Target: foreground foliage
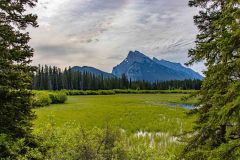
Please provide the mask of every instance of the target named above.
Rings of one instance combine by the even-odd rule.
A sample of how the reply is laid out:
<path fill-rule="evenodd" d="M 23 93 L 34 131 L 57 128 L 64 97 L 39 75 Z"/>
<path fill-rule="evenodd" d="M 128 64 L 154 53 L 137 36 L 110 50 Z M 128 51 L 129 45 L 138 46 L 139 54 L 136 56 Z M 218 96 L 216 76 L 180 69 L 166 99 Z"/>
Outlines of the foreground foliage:
<path fill-rule="evenodd" d="M 175 160 L 178 154 L 182 149 L 184 145 L 168 134 L 160 133 L 152 134 L 154 133 L 138 134 L 127 134 L 126 132 L 115 127 L 111 127 L 107 126 L 101 129 L 96 127 L 89 129 L 80 126 L 75 123 L 66 123 L 61 127 L 54 126 L 54 123 L 46 123 L 43 128 L 38 128 L 34 133 L 36 141 L 38 144 L 38 148 L 30 148 L 24 143 L 25 139 L 20 139 L 17 141 L 6 141 L 9 143 L 5 146 L 9 146 L 13 155 L 15 155 L 14 159 L 31 159 L 40 160 L 44 159 L 55 160 L 116 160 L 141 160 L 146 159 L 153 160 Z M 25 149 L 25 154 L 23 155 L 18 153 L 23 149 Z M 5 159 L 11 160 L 13 157 L 6 157 Z M 5 137 L 0 137 L 0 143 L 3 138 Z"/>
<path fill-rule="evenodd" d="M 0 3 L 0 158 L 9 157 L 14 160 L 17 155 L 12 152 L 14 146 L 10 147 L 13 142 L 23 143 L 29 147 L 35 148 L 35 145 L 31 138 L 31 120 L 35 117 L 31 109 L 31 92 L 27 89 L 31 83 L 31 72 L 35 69 L 29 65 L 30 59 L 33 55 L 33 49 L 28 44 L 30 39 L 29 34 L 25 32 L 25 31 L 28 26 L 37 27 L 36 16 L 26 12 L 26 8 L 33 7 L 35 6 L 36 2 L 35 0 L 26 0 L 22 1 L 10 0 L 1 0 Z M 25 154 L 27 148 L 22 148 L 17 154 Z M 25 139 L 24 141 L 20 141 L 20 139 Z"/>
<path fill-rule="evenodd" d="M 195 130 L 195 135 L 190 140 L 189 144 L 183 153 L 183 157 L 186 159 L 225 159 L 236 160 L 240 158 L 240 75 L 240 14 L 240 0 L 190 0 L 190 6 L 198 7 L 202 8 L 198 15 L 194 17 L 195 23 L 199 29 L 200 33 L 197 35 L 196 46 L 195 48 L 189 51 L 189 56 L 192 58 L 189 64 L 203 60 L 206 61 L 207 70 L 205 73 L 206 78 L 204 79 L 202 88 L 199 93 L 200 97 L 199 109 L 196 110 L 199 116 Z"/>
<path fill-rule="evenodd" d="M 45 154 L 36 154 L 38 152 L 35 152 L 35 156 L 38 155 L 42 155 L 38 158 L 56 160 L 74 159 L 85 160 L 133 160 L 131 159 L 140 160 L 146 159 L 163 160 L 167 160 L 176 159 L 177 155 L 182 149 L 183 145 L 179 142 L 172 140 L 171 136 L 167 135 L 162 135 L 158 136 L 155 134 L 151 136 L 147 135 L 146 136 L 134 134 L 129 135 L 115 127 L 111 127 L 107 126 L 101 129 L 99 128 L 85 129 L 87 128 L 80 127 L 74 123 L 67 123 L 62 127 L 57 127 L 50 123 L 43 128 L 39 128 L 35 133 L 36 135 L 42 143 L 42 147 L 38 150 Z M 33 151 L 31 154 L 34 156 Z"/>

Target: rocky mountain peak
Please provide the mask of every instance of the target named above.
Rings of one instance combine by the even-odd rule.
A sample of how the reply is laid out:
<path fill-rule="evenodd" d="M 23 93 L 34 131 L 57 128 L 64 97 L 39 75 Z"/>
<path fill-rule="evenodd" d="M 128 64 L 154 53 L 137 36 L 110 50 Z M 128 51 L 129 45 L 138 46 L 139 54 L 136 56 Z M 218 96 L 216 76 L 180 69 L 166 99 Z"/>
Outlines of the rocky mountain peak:
<path fill-rule="evenodd" d="M 202 76 L 196 72 L 195 72 L 189 68 L 187 68 L 178 63 L 171 62 L 163 59 L 159 60 L 157 58 L 153 57 L 153 59 L 151 59 L 142 53 L 138 51 L 130 51 L 125 59 L 118 65 L 113 68 L 112 74 L 113 74 L 118 77 L 121 77 L 122 73 L 127 75 L 129 79 L 136 80 L 140 80 L 153 81 L 151 82 L 157 81 L 174 80 L 195 79 L 202 79 Z"/>

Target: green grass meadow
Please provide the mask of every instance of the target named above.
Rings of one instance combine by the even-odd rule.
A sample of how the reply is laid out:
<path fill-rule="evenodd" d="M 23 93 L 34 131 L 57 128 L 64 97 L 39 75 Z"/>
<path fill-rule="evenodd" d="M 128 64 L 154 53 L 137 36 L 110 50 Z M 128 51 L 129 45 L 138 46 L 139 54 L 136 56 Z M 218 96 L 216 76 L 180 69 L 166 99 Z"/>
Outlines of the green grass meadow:
<path fill-rule="evenodd" d="M 98 95 L 76 96 L 68 96 L 68 99 L 65 104 L 53 104 L 46 107 L 34 109 L 37 116 L 37 118 L 34 122 L 34 130 L 36 133 L 44 128 L 48 124 L 53 124 L 54 128 L 58 128 L 60 135 L 61 139 L 67 139 L 61 136 L 67 132 L 78 132 L 74 129 L 80 127 L 91 129 L 96 128 L 103 129 L 109 125 L 124 132 L 124 137 L 123 145 L 129 153 L 134 153 L 130 156 L 136 159 L 176 159 L 176 155 L 180 152 L 184 145 L 184 143 L 178 141 L 178 137 L 186 131 L 191 131 L 194 125 L 195 118 L 187 116 L 186 113 L 190 110 L 175 106 L 169 106 L 170 103 L 194 103 L 194 101 L 190 101 L 186 102 L 181 100 L 182 97 L 187 96 L 186 94 L 117 94 L 115 95 Z"/>
<path fill-rule="evenodd" d="M 64 104 L 58 104 L 47 107 L 35 109 L 38 118 L 35 122 L 35 126 L 36 128 L 44 124 L 48 121 L 52 121 L 57 124 L 55 126 L 60 126 L 67 122 L 74 122 L 82 126 L 89 127 L 98 127 L 102 128 L 108 124 L 118 127 L 132 133 L 139 131 L 160 132 L 169 132 L 173 134 L 177 134 L 181 131 L 186 130 L 190 130 L 193 125 L 193 118 L 188 118 L 185 113 L 189 110 L 184 109 L 180 107 L 176 107 L 168 106 L 168 103 L 187 103 L 181 101 L 181 98 L 187 95 L 179 94 L 128 94 L 124 95 L 111 95 L 103 96 L 105 95 L 91 96 L 69 96 L 68 101 Z"/>

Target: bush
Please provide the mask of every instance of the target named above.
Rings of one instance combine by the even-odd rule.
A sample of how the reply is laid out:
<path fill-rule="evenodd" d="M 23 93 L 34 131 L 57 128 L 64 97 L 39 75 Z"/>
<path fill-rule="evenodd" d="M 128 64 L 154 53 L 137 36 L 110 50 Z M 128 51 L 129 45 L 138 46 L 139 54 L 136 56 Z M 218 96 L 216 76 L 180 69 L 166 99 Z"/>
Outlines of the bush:
<path fill-rule="evenodd" d="M 85 91 L 81 90 L 62 90 L 68 95 L 86 95 Z"/>
<path fill-rule="evenodd" d="M 99 95 L 114 95 L 115 93 L 115 91 L 111 90 L 99 90 L 98 93 L 99 91 Z"/>
<path fill-rule="evenodd" d="M 98 91 L 88 90 L 84 92 L 87 93 L 84 95 L 99 95 Z"/>
<path fill-rule="evenodd" d="M 49 93 L 46 91 L 35 91 L 33 92 L 34 94 L 32 101 L 32 106 L 35 107 L 41 107 L 50 105 L 52 102 L 51 98 L 49 97 Z"/>
<path fill-rule="evenodd" d="M 0 159 L 3 160 L 10 160 L 17 159 L 15 160 L 34 159 L 43 159 L 42 153 L 38 150 L 40 145 L 39 146 L 40 142 L 36 141 L 36 139 L 32 138 L 27 139 L 23 138 L 14 139 L 8 135 L 6 134 L 0 134 Z"/>
<path fill-rule="evenodd" d="M 37 131 L 39 131 L 37 135 L 39 139 L 42 143 L 42 148 L 39 150 L 43 151 L 44 159 L 68 159 L 91 160 L 103 160 L 126 159 L 126 153 L 122 146 L 120 142 L 121 140 L 121 136 L 118 130 L 111 129 L 107 127 L 106 129 L 102 129 L 96 128 L 88 129 L 76 126 L 72 123 L 68 123 L 63 127 L 60 128 L 52 126 L 51 124 Z"/>
<path fill-rule="evenodd" d="M 85 90 L 87 91 L 81 90 L 64 90 L 64 92 L 68 95 L 106 95 L 123 94 L 166 94 L 173 93 L 186 94 L 190 94 L 196 92 L 195 90 L 141 90 L 123 89 L 114 89 L 112 90 Z"/>
<path fill-rule="evenodd" d="M 65 103 L 67 99 L 67 95 L 65 91 L 33 91 L 34 95 L 32 99 L 32 105 L 34 108 L 38 107 L 42 107 L 47 106 L 51 104 L 60 104 Z"/>
<path fill-rule="evenodd" d="M 49 96 L 52 102 L 52 104 L 58 104 L 65 103 L 65 102 L 67 99 L 67 94 L 63 91 L 55 91 L 53 92 L 49 92 Z"/>
<path fill-rule="evenodd" d="M 79 90 L 64 90 L 64 92 L 68 95 L 72 95 L 70 96 L 77 95 L 111 95 L 115 94 L 115 91 L 113 90 L 95 90 L 97 91 L 91 90 L 85 90 L 87 91 Z"/>
<path fill-rule="evenodd" d="M 103 128 L 92 128 L 82 127 L 77 124 L 73 122 L 69 122 L 65 124 L 61 127 L 56 127 L 54 121 L 50 124 L 43 124 L 44 128 L 38 128 L 37 132 L 35 132 L 36 136 L 40 139 L 37 140 L 42 143 L 41 148 L 38 149 L 43 152 L 42 155 L 42 159 L 64 160 L 65 159 L 93 160 L 151 160 L 164 160 L 166 159 L 173 160 L 177 159 L 177 156 L 180 152 L 184 144 L 181 144 L 178 142 L 171 141 L 171 135 L 167 136 L 150 136 L 149 135 L 140 137 L 136 136 L 136 134 L 131 134 L 122 130 L 118 128 L 113 128 L 108 126 Z"/>

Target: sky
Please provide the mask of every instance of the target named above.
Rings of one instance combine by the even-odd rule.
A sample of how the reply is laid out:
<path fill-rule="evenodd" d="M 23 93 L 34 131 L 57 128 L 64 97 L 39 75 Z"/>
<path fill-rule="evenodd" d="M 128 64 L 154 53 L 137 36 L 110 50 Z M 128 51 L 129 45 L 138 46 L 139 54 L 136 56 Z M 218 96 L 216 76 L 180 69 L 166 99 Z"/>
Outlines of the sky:
<path fill-rule="evenodd" d="M 33 65 L 41 64 L 54 65 L 62 68 L 70 66 L 91 66 L 111 73 L 113 67 L 121 62 L 127 55 L 130 50 L 134 51 L 138 50 L 151 58 L 155 57 L 159 59 L 163 59 L 183 64 L 189 60 L 187 53 L 189 48 L 194 47 L 194 41 L 197 33 L 197 29 L 194 25 L 192 16 L 197 14 L 197 9 L 188 7 L 188 0 L 39 0 L 37 7 L 31 10 L 32 12 L 38 14 L 39 28 L 30 28 L 29 31 L 32 38 L 30 44 L 35 50 L 35 54 L 33 60 Z M 203 62 L 190 67 L 196 71 L 201 72 L 204 68 Z"/>

